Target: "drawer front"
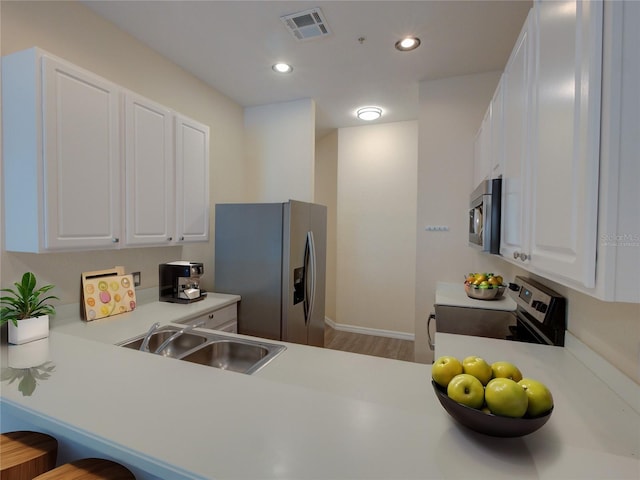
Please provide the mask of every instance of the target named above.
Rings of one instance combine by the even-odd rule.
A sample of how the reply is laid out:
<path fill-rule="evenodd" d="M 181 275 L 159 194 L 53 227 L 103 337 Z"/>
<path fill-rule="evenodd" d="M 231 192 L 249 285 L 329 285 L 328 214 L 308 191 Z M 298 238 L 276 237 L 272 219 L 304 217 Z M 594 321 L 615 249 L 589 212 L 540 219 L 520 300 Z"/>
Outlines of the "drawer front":
<path fill-rule="evenodd" d="M 234 304 L 218 310 L 212 311 L 184 322 L 190 324 L 195 324 L 201 322 L 205 323 L 201 326 L 204 328 L 220 330 L 222 326 L 226 326 L 229 322 L 237 325 L 237 305 Z"/>

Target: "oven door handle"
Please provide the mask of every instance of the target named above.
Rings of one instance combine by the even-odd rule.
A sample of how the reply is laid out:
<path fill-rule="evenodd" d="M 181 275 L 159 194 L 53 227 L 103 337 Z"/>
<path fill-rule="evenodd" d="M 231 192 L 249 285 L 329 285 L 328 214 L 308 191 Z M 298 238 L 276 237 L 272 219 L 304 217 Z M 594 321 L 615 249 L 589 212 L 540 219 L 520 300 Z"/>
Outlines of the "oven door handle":
<path fill-rule="evenodd" d="M 431 337 L 430 328 L 431 320 L 436 318 L 435 313 L 431 313 L 428 318 L 427 327 L 428 341 L 429 347 L 433 352 L 435 349 L 435 344 Z"/>

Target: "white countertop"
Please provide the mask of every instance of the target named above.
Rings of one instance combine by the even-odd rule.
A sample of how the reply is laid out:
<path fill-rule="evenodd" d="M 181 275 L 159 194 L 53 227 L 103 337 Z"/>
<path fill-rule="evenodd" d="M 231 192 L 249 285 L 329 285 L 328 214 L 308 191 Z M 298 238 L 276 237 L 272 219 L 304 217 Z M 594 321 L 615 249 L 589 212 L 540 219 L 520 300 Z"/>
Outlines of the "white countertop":
<path fill-rule="evenodd" d="M 515 311 L 517 306 L 516 302 L 510 296 L 507 289 L 501 298 L 493 300 L 481 300 L 470 298 L 465 292 L 463 283 L 437 282 L 436 289 L 435 304 L 438 305 L 480 309 L 508 311 Z"/>
<path fill-rule="evenodd" d="M 112 345 L 140 333 L 166 312 L 167 303 L 141 307 L 128 316 L 131 326 L 112 323 L 74 325 L 72 321 L 59 322 L 46 341 L 55 370 L 48 379 L 39 381 L 32 396 L 21 396 L 15 384 L 2 383 L 2 414 L 31 420 L 35 425 L 81 440 L 87 446 L 114 457 L 131 468 L 139 478 L 320 478 L 324 479 L 457 478 L 637 478 L 640 471 L 640 416 L 565 349 L 437 333 L 437 354 L 485 355 L 488 360 L 508 359 L 520 366 L 524 373 L 547 383 L 557 403 L 550 421 L 540 431 L 519 439 L 498 439 L 477 434 L 457 425 L 440 406 L 430 386 L 430 366 L 292 344 L 265 368 L 250 376 L 134 351 Z M 1 346 L 3 368 L 10 347 Z"/>

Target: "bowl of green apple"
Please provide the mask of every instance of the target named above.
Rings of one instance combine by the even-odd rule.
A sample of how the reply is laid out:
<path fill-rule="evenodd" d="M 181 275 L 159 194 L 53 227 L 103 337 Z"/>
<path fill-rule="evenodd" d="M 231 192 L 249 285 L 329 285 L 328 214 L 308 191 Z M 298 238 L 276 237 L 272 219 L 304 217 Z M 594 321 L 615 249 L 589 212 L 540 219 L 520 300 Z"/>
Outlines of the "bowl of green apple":
<path fill-rule="evenodd" d="M 461 361 L 452 356 L 444 356 L 437 359 L 432 366 L 432 386 L 441 405 L 454 420 L 465 427 L 482 434 L 499 437 L 519 437 L 533 433 L 547 423 L 551 416 L 554 407 L 552 393 L 542 382 L 529 378 L 523 378 L 522 374 L 516 366 L 506 361 L 501 361 L 490 364 L 480 357 L 470 356 Z"/>

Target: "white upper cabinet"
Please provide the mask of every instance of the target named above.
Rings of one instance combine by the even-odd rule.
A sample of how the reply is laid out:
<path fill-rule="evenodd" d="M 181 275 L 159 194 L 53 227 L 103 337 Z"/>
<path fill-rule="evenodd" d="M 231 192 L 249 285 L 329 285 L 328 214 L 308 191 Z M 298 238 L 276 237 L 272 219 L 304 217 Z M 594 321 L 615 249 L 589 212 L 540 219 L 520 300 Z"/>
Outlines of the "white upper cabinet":
<path fill-rule="evenodd" d="M 529 256 L 532 265 L 538 270 L 589 288 L 595 287 L 598 193 L 601 83 L 602 69 L 602 3 L 597 1 L 544 1 L 536 3 L 534 10 L 537 22 L 535 78 L 534 82 L 531 175 L 531 240 Z"/>
<path fill-rule="evenodd" d="M 602 29 L 602 2 L 538 1 L 530 13 L 506 67 L 504 85 L 504 122 L 505 156 L 504 164 L 501 254 L 507 259 L 533 272 L 559 282 L 580 288 L 594 288 L 595 282 L 599 159 Z"/>
<path fill-rule="evenodd" d="M 502 81 L 503 99 L 503 131 L 504 151 L 502 171 L 502 204 L 500 252 L 505 258 L 513 259 L 515 254 L 519 260 L 521 252 L 529 252 L 529 224 L 528 219 L 529 205 L 528 184 L 530 180 L 529 169 L 529 143 L 531 139 L 529 135 L 529 115 L 532 84 L 531 82 L 532 58 L 531 23 L 534 15 L 530 12 L 506 66 Z"/>
<path fill-rule="evenodd" d="M 209 127 L 186 117 L 177 114 L 175 122 L 176 138 L 176 233 L 178 242 L 186 242 L 207 241 L 209 237 Z"/>
<path fill-rule="evenodd" d="M 502 174 L 502 164 L 504 152 L 503 135 L 503 100 L 502 83 L 503 79 L 501 78 L 495 91 L 491 102 L 485 113 L 481 126 L 476 135 L 474 146 L 473 187 L 474 189 L 485 180 L 497 178 Z"/>
<path fill-rule="evenodd" d="M 491 102 L 491 125 L 490 158 L 490 171 L 489 178 L 493 179 L 498 178 L 502 175 L 503 171 L 504 146 L 504 99 L 503 84 L 504 78 L 501 77 Z"/>
<path fill-rule="evenodd" d="M 174 213 L 175 209 L 174 190 L 175 175 L 174 169 L 172 112 L 166 108 L 128 91 L 124 96 L 125 108 L 125 204 L 124 215 L 126 223 L 126 245 L 167 245 L 173 241 L 174 229 Z"/>
<path fill-rule="evenodd" d="M 5 224 L 5 248 L 12 251 L 33 252 L 92 248 L 107 249 L 117 247 L 120 239 L 120 173 L 118 87 L 101 78 L 56 58 L 44 55 L 42 51 L 32 48 L 3 58 L 2 73 L 3 107 L 3 141 Z"/>
<path fill-rule="evenodd" d="M 3 161 L 5 220 L 5 247 L 7 251 L 40 252 L 109 249 L 131 246 L 170 245 L 193 241 L 209 241 L 209 128 L 36 48 L 2 57 L 2 77 Z"/>
<path fill-rule="evenodd" d="M 640 170 L 638 155 L 640 148 L 640 56 L 636 53 L 640 42 L 637 25 L 640 21 L 640 2 L 615 2 L 537 1 L 533 8 L 508 61 L 503 78 L 504 112 L 504 148 L 501 253 L 504 258 L 532 272 L 602 300 L 640 303 L 640 291 L 636 279 L 640 266 L 640 213 L 640 191 L 637 187 Z"/>
<path fill-rule="evenodd" d="M 472 188 L 475 189 L 483 181 L 489 178 L 491 170 L 491 106 L 489 106 L 486 111 L 480 128 L 477 133 L 475 140 L 474 147 L 473 185 Z"/>

